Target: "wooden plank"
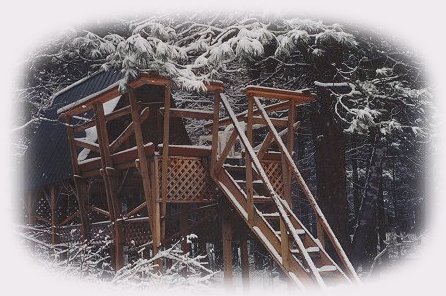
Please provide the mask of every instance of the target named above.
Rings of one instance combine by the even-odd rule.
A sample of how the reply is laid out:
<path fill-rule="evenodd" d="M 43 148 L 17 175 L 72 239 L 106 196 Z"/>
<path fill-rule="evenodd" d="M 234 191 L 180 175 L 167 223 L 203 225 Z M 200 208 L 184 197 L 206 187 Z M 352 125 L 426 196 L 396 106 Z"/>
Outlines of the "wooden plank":
<path fill-rule="evenodd" d="M 82 113 L 94 107 L 94 105 L 100 103 L 104 103 L 121 95 L 119 88 L 119 80 L 111 85 L 104 89 L 79 100 L 72 104 L 63 107 L 57 110 L 57 113 L 60 114 L 61 119 Z M 164 86 L 169 84 L 170 80 L 166 77 L 144 73 L 141 73 L 138 78 L 128 83 L 128 88 L 137 88 L 143 85 L 149 84 L 152 85 L 159 85 Z"/>
<path fill-rule="evenodd" d="M 196 157 L 206 157 L 210 156 L 212 151 L 212 147 L 210 146 L 203 146 L 181 145 L 174 145 L 170 144 L 168 150 L 169 156 L 175 156 Z M 161 154 L 162 156 L 164 153 L 164 144 L 159 144 L 158 147 Z"/>
<path fill-rule="evenodd" d="M 74 130 L 76 133 L 83 132 L 88 128 L 90 128 L 96 125 L 95 120 L 93 117 L 91 120 L 84 123 L 80 124 L 74 126 Z"/>
<path fill-rule="evenodd" d="M 266 136 L 260 145 L 259 144 L 260 148 L 257 153 L 257 157 L 261 160 L 262 160 L 266 152 L 267 154 L 268 150 L 268 149 L 274 137 L 273 136 L 271 132 L 268 132 Z"/>
<path fill-rule="evenodd" d="M 110 146 L 110 150 L 112 153 L 116 151 L 134 132 L 134 126 L 133 128 L 134 122 L 132 121 L 124 130 L 109 146 Z"/>
<path fill-rule="evenodd" d="M 223 92 L 224 88 L 224 86 L 223 82 L 219 81 L 209 81 L 209 83 L 205 84 L 206 87 L 208 92 L 212 92 L 217 93 Z"/>
<path fill-rule="evenodd" d="M 211 120 L 213 117 L 213 112 L 211 111 L 200 110 L 188 109 L 170 108 L 170 117 L 173 118 L 190 118 L 200 120 Z M 164 107 L 160 107 L 160 111 L 164 113 Z"/>
<path fill-rule="evenodd" d="M 266 111 L 278 111 L 287 110 L 289 107 L 289 102 L 287 101 L 282 101 L 284 102 L 275 103 L 264 107 Z M 219 120 L 218 120 L 218 126 L 225 126 L 232 123 L 230 117 L 225 117 Z M 247 110 L 246 110 L 235 115 L 238 120 L 240 120 L 246 116 L 247 114 Z M 204 126 L 205 128 L 209 128 L 213 126 L 213 122 L 217 122 L 217 121 L 214 121 L 210 123 L 206 123 Z M 254 111 L 254 115 L 259 115 L 260 111 L 256 109 Z M 295 101 L 294 101 L 293 102 L 297 104 L 299 103 Z"/>
<path fill-rule="evenodd" d="M 76 138 L 75 139 L 74 137 L 73 142 L 75 146 L 85 148 L 91 150 L 91 151 L 99 153 L 99 145 L 96 143 L 86 141 L 82 139 Z"/>
<path fill-rule="evenodd" d="M 288 126 L 288 119 L 286 118 L 271 118 L 271 120 L 274 126 L 279 127 L 284 127 Z M 260 116 L 253 116 L 253 124 L 266 125 L 266 123 L 264 119 Z M 248 118 L 242 118 L 246 123 L 247 119 Z"/>
<path fill-rule="evenodd" d="M 107 217 L 111 216 L 109 215 L 111 214 L 107 211 L 102 209 L 95 206 L 90 206 L 90 209 L 93 211 L 103 215 Z"/>
<path fill-rule="evenodd" d="M 255 149 L 253 150 L 258 151 L 257 155 L 260 160 L 263 156 L 265 152 L 266 153 L 269 146 L 270 145 L 275 142 L 273 135 L 269 132 L 268 131 L 267 135 L 261 144 L 260 144 L 253 148 Z M 280 137 L 282 137 L 286 135 L 288 136 L 288 127 L 278 133 Z M 300 122 L 296 122 L 292 125 L 293 127 L 293 133 L 297 130 L 300 125 Z"/>
<path fill-rule="evenodd" d="M 237 134 L 235 130 L 233 130 L 217 162 L 215 166 L 215 173 L 218 174 L 219 170 L 222 169 L 224 163 L 231 149 L 234 145 L 236 141 L 237 137 Z"/>
<path fill-rule="evenodd" d="M 130 106 L 125 106 L 110 113 L 105 116 L 105 119 L 107 123 L 114 120 L 130 114 L 131 114 L 131 110 Z"/>
<path fill-rule="evenodd" d="M 133 216 L 139 212 L 146 207 L 147 207 L 146 201 L 145 201 L 139 205 L 126 214 L 125 213 L 124 218 L 128 218 Z"/>
<path fill-rule="evenodd" d="M 126 115 L 130 114 L 130 110 L 129 106 L 127 106 L 120 109 L 114 111 L 106 115 L 105 116 L 105 120 L 107 123 L 111 121 L 119 118 Z M 75 132 L 82 132 L 86 130 L 84 129 L 90 128 L 96 125 L 95 119 L 93 117 L 92 119 L 82 124 L 76 125 L 74 128 Z"/>
<path fill-rule="evenodd" d="M 247 96 L 269 98 L 283 100 L 294 100 L 298 102 L 298 104 L 307 104 L 317 99 L 316 95 L 309 93 L 305 93 L 301 91 L 293 91 L 275 88 L 266 87 L 249 85 L 245 88 L 245 92 Z"/>
<path fill-rule="evenodd" d="M 131 168 L 134 166 L 134 162 L 139 156 L 137 146 L 112 154 L 111 157 L 112 162 L 115 168 L 122 167 L 126 167 L 125 163 L 126 164 L 130 164 Z M 100 158 L 94 158 L 90 160 L 88 159 L 79 164 L 80 172 L 81 170 L 83 177 L 87 174 L 92 171 L 98 171 L 102 166 Z M 155 152 L 155 147 L 151 142 L 144 145 L 144 152 L 146 156 L 153 156 Z"/>
<path fill-rule="evenodd" d="M 112 153 L 116 151 L 133 133 L 134 135 L 134 122 L 132 121 L 124 130 L 110 145 L 110 150 Z M 142 123 L 148 118 L 149 114 L 149 107 L 145 107 L 141 113 L 141 116 L 140 123 Z"/>

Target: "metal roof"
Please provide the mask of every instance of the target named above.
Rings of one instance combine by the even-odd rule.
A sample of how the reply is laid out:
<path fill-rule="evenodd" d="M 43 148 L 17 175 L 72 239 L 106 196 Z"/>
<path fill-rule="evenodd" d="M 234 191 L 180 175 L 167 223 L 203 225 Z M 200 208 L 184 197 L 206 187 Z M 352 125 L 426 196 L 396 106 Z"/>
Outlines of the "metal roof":
<path fill-rule="evenodd" d="M 66 128 L 61 122 L 42 121 L 33 137 L 25 154 L 25 188 L 29 190 L 64 180 L 72 176 L 72 170 L 69 150 L 66 132 Z M 45 112 L 44 117 L 50 119 L 57 119 L 57 109 L 74 102 L 99 91 L 107 87 L 116 82 L 124 76 L 118 71 L 101 71 L 78 81 L 53 95 L 52 104 L 50 108 Z"/>

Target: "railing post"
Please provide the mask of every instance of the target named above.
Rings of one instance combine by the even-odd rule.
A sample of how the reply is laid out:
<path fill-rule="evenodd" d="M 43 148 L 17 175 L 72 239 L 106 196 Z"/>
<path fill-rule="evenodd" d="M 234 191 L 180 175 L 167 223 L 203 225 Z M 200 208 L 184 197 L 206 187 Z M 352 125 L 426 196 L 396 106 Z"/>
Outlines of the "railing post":
<path fill-rule="evenodd" d="M 215 166 L 217 161 L 218 144 L 219 140 L 218 135 L 219 127 L 219 123 L 220 101 L 220 94 L 217 92 L 215 92 L 214 95 L 213 117 L 212 134 L 212 142 L 211 161 L 210 166 L 211 171 L 210 173 L 213 178 L 216 170 Z"/>
<path fill-rule="evenodd" d="M 289 238 L 287 229 L 284 221 L 283 218 L 280 218 L 280 222 L 281 240 L 281 250 L 282 260 L 282 264 L 288 271 L 290 262 L 289 261 L 290 257 L 289 244 Z"/>
<path fill-rule="evenodd" d="M 232 265 L 233 264 L 232 259 L 232 240 L 233 232 L 231 220 L 228 216 L 228 212 L 225 208 L 222 218 L 222 234 L 223 252 L 224 274 L 224 281 L 227 286 L 232 283 L 233 274 Z"/>
<path fill-rule="evenodd" d="M 291 209 L 293 208 L 292 202 L 291 187 L 292 175 L 292 171 L 288 163 L 284 154 L 282 154 L 281 156 L 283 179 L 283 190 L 284 198 L 288 203 Z M 289 102 L 288 120 L 287 133 L 287 145 L 286 147 L 289 153 L 292 154 L 294 146 L 294 131 L 295 109 L 295 103 L 293 99 L 290 99 Z"/>
<path fill-rule="evenodd" d="M 165 87 L 164 105 L 163 128 L 163 151 L 162 160 L 161 193 L 161 201 L 160 216 L 165 217 L 167 211 L 168 179 L 169 155 L 170 121 L 171 94 L 170 82 Z M 161 237 L 160 240 L 165 238 L 166 226 L 166 222 L 165 218 L 163 218 L 161 222 L 160 229 L 160 233 Z M 153 204 L 156 205 L 156 202 Z"/>
<path fill-rule="evenodd" d="M 251 224 L 253 223 L 254 215 L 253 188 L 252 160 L 248 151 L 248 147 L 246 147 L 245 155 L 246 177 L 246 184 L 247 206 L 248 220 Z M 252 131 L 253 123 L 253 98 L 250 96 L 248 96 L 248 110 L 246 128 L 246 136 L 248 140 L 250 146 L 252 146 L 253 136 L 253 129 Z"/>
<path fill-rule="evenodd" d="M 246 229 L 245 227 L 239 227 L 240 250 L 241 272 L 242 270 L 242 282 L 244 289 L 248 289 L 249 287 L 249 262 L 248 243 Z"/>

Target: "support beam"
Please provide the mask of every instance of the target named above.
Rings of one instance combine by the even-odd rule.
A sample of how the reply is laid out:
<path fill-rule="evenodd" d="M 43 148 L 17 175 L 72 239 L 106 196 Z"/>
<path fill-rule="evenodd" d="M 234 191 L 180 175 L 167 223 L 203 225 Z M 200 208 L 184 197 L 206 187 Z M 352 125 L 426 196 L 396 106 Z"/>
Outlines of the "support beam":
<path fill-rule="evenodd" d="M 219 125 L 217 124 L 213 124 L 212 127 L 212 142 L 211 161 L 211 165 L 210 163 L 211 169 L 211 177 L 213 177 L 215 173 L 216 169 L 215 165 L 217 161 L 218 147 L 218 135 Z M 219 121 L 220 103 L 220 97 L 219 93 L 215 93 L 214 96 L 213 117 L 213 122 L 215 123 Z"/>
<path fill-rule="evenodd" d="M 54 185 L 50 187 L 50 200 L 51 220 L 51 241 L 53 245 L 58 244 L 59 242 L 59 237 L 57 233 L 56 234 L 57 220 L 56 214 L 57 202 L 57 195 L 56 190 Z"/>
<path fill-rule="evenodd" d="M 138 110 L 138 106 L 134 90 L 130 87 L 128 90 L 129 105 L 130 103 L 135 138 L 138 152 L 139 162 L 139 170 L 142 178 L 144 193 L 146 204 L 148 210 L 150 227 L 151 229 L 153 242 L 152 246 L 154 255 L 158 252 L 160 244 L 159 223 L 159 219 L 157 214 L 156 216 L 155 202 L 155 198 L 152 194 L 151 180 L 150 179 L 149 163 L 144 150 L 144 143 L 141 124 L 141 121 Z"/>
<path fill-rule="evenodd" d="M 254 224 L 254 202 L 253 198 L 254 194 L 253 185 L 253 173 L 252 162 L 250 154 L 246 152 L 245 156 L 246 176 L 246 187 L 247 205 L 248 221 L 252 224 Z M 246 129 L 246 136 L 248 141 L 250 145 L 252 145 L 253 137 L 253 98 L 248 95 L 248 111 Z"/>
<path fill-rule="evenodd" d="M 247 229 L 244 227 L 240 227 L 239 229 L 240 243 L 240 254 L 242 278 L 242 282 L 244 289 L 248 289 L 249 287 L 249 257 L 248 246 L 247 233 Z"/>
<path fill-rule="evenodd" d="M 232 236 L 233 238 L 232 224 L 230 219 L 227 215 L 227 213 L 223 213 L 222 218 L 222 231 L 223 253 L 224 275 L 224 281 L 226 285 L 232 284 L 233 274 L 232 250 Z"/>
<path fill-rule="evenodd" d="M 163 134 L 162 161 L 161 200 L 161 211 L 160 215 L 164 217 L 166 215 L 167 207 L 167 199 L 168 191 L 167 193 L 168 178 L 169 156 L 169 147 L 170 125 L 170 115 L 171 96 L 170 81 L 165 88 L 164 106 L 163 129 Z M 163 219 L 160 226 L 161 238 L 164 239 L 166 230 L 166 223 L 165 219 Z"/>
<path fill-rule="evenodd" d="M 102 169 L 100 170 L 103 178 L 106 192 L 107 200 L 110 216 L 110 220 L 113 224 L 113 246 L 112 259 L 113 267 L 117 270 L 123 267 L 124 263 L 123 245 L 124 241 L 122 234 L 122 230 L 121 207 L 117 192 L 119 185 L 117 181 L 117 171 L 113 168 L 113 164 L 109 148 L 109 140 L 104 112 L 103 103 L 95 103 L 93 107 L 96 117 L 95 117 L 98 136 L 98 140 L 100 151 Z"/>
<path fill-rule="evenodd" d="M 88 197 L 88 185 L 86 181 L 81 177 L 77 175 L 74 175 L 74 181 L 76 192 L 76 197 L 79 209 L 79 215 L 81 222 L 81 237 L 84 241 L 89 239 L 89 231 L 90 227 L 88 219 L 88 207 L 87 203 Z"/>

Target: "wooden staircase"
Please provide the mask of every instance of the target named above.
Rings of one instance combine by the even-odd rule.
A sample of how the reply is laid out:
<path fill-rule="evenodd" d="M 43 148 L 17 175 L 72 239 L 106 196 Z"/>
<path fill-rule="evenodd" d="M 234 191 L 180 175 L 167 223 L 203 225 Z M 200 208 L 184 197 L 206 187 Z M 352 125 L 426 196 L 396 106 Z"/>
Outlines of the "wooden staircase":
<path fill-rule="evenodd" d="M 280 135 L 257 96 L 265 98 L 270 96 L 274 98 L 275 93 L 269 89 L 262 89 L 260 94 L 251 89 L 247 88 L 248 102 L 248 110 L 245 118 L 246 124 L 246 130 L 231 108 L 227 97 L 223 94 L 215 99 L 214 114 L 219 115 L 220 101 L 228 113 L 230 122 L 234 129 L 223 150 L 219 154 L 217 150 L 216 139 L 213 140 L 211 167 L 211 176 L 223 193 L 246 223 L 252 232 L 264 246 L 290 280 L 303 289 L 310 286 L 326 287 L 329 282 L 358 282 L 358 278 L 352 266 L 302 177 Z M 343 269 L 329 256 L 324 247 L 324 239 L 316 239 L 292 211 L 288 202 L 276 192 L 259 158 L 259 150 L 255 151 L 252 145 L 253 123 L 254 114 L 260 114 L 261 120 L 267 127 L 269 131 L 267 145 L 275 141 L 282 155 L 282 163 L 291 175 L 295 176 L 298 183 L 315 213 L 320 229 L 332 244 L 342 264 Z M 237 138 L 244 150 L 238 157 L 228 157 L 229 151 L 235 145 Z M 218 123 L 220 119 L 214 117 L 213 135 L 218 134 Z M 293 98 L 299 93 L 289 92 L 291 105 L 297 103 Z M 257 108 L 254 110 L 254 102 Z M 263 151 L 268 149 L 264 146 Z"/>

